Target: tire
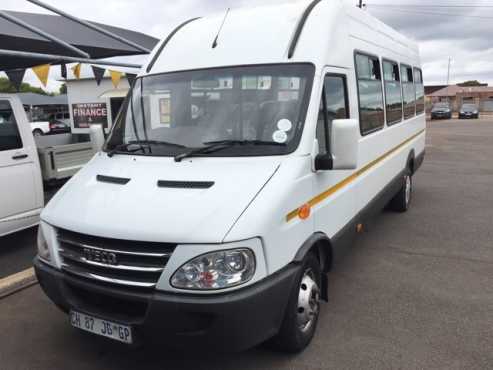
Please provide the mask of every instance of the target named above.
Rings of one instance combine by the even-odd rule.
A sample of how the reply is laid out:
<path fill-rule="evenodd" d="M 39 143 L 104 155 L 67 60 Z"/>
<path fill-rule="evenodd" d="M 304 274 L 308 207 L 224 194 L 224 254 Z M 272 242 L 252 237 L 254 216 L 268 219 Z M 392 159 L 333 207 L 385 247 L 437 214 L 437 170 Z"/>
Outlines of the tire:
<path fill-rule="evenodd" d="M 290 353 L 298 353 L 304 350 L 310 343 L 316 331 L 320 310 L 320 301 L 321 273 L 320 264 L 315 254 L 311 252 L 307 255 L 303 261 L 300 271 L 297 276 L 286 308 L 285 315 L 279 333 L 269 343 L 272 348 L 279 351 Z"/>
<path fill-rule="evenodd" d="M 410 170 L 403 176 L 402 183 L 402 187 L 396 195 L 390 202 L 390 207 L 393 211 L 401 213 L 408 212 L 412 198 L 412 193 L 413 187 L 412 176 Z"/>
<path fill-rule="evenodd" d="M 36 137 L 42 136 L 44 135 L 43 131 L 39 129 L 35 129 L 34 131 L 33 129 L 33 136 L 38 136 Z"/>

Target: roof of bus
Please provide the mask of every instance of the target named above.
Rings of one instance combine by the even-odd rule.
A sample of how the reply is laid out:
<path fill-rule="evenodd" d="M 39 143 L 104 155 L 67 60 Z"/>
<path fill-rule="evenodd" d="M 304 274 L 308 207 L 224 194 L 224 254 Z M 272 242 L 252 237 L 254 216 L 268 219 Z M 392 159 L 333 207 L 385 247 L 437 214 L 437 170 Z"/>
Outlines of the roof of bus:
<path fill-rule="evenodd" d="M 302 16 L 312 0 L 294 2 L 233 10 L 225 17 L 225 13 L 198 19 L 187 24 L 172 37 L 158 58 L 150 73 L 159 73 L 227 66 L 297 62 L 310 62 L 320 67 L 327 64 L 347 67 L 351 63 L 353 50 L 349 50 L 348 36 L 361 40 L 370 37 L 369 44 L 383 45 L 387 49 L 406 57 L 408 62 L 419 63 L 418 48 L 416 44 L 370 15 L 364 10 L 344 5 L 342 0 L 323 0 L 315 6 L 305 24 L 292 59 L 288 59 L 288 50 Z M 220 29 L 217 47 L 213 48 L 213 42 Z M 162 40 L 151 55 L 150 61 L 163 42 Z M 142 74 L 147 70 L 144 66 Z"/>

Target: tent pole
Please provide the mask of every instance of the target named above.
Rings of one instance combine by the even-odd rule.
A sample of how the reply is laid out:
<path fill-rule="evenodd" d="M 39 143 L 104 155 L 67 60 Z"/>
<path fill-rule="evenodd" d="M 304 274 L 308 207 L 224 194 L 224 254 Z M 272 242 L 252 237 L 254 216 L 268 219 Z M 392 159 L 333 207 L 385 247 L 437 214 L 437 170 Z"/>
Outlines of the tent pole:
<path fill-rule="evenodd" d="M 18 18 L 9 14 L 4 11 L 0 10 L 0 17 L 5 19 L 17 25 L 49 40 L 57 44 L 62 47 L 71 51 L 84 58 L 90 58 L 89 54 L 74 46 L 46 32 L 34 26 L 29 24 Z"/>
<path fill-rule="evenodd" d="M 136 64 L 116 62 L 98 60 L 96 59 L 90 59 L 56 55 L 45 54 L 19 51 L 11 50 L 0 49 L 0 56 L 21 57 L 29 59 L 41 60 L 49 62 L 53 62 L 60 63 L 64 62 L 73 63 L 82 63 L 102 65 L 109 66 L 115 66 L 133 68 L 137 68 L 141 69 L 142 65 Z"/>
<path fill-rule="evenodd" d="M 103 28 L 71 15 L 58 9 L 53 7 L 38 0 L 27 0 L 27 1 L 53 12 L 61 16 L 84 26 L 107 36 L 134 48 L 141 51 L 145 53 L 150 53 L 150 50 L 135 43 Z"/>

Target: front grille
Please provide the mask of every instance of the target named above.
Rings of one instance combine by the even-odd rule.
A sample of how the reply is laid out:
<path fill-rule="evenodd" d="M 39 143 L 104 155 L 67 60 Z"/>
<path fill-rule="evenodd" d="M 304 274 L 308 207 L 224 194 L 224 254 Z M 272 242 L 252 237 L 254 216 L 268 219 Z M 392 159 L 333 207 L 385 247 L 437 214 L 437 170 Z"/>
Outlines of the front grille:
<path fill-rule="evenodd" d="M 62 270 L 77 277 L 95 281 L 104 284 L 144 289 L 151 289 L 155 287 L 165 267 L 177 244 L 132 241 L 97 237 L 86 235 L 64 230 L 58 230 L 59 252 L 62 262 Z"/>

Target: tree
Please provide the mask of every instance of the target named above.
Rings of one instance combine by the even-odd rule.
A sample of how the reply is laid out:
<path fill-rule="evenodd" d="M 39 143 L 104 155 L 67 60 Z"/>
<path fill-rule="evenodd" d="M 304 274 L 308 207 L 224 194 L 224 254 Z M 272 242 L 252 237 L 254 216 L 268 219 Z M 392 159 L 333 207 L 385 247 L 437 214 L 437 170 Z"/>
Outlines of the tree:
<path fill-rule="evenodd" d="M 479 82 L 480 81 L 474 80 L 471 80 L 460 83 L 459 82 L 458 86 L 463 87 L 467 87 L 484 86 L 488 86 L 488 84 L 484 84 Z"/>
<path fill-rule="evenodd" d="M 64 83 L 60 86 L 59 91 L 59 95 L 63 95 L 67 94 L 67 88 L 66 83 Z"/>
<path fill-rule="evenodd" d="M 15 93 L 17 92 L 14 86 L 9 80 L 8 78 L 0 77 L 0 93 Z M 44 95 L 54 95 L 49 93 L 48 93 L 42 89 L 37 87 L 35 87 L 27 83 L 22 83 L 20 88 L 20 92 L 30 92 L 39 94 Z"/>

